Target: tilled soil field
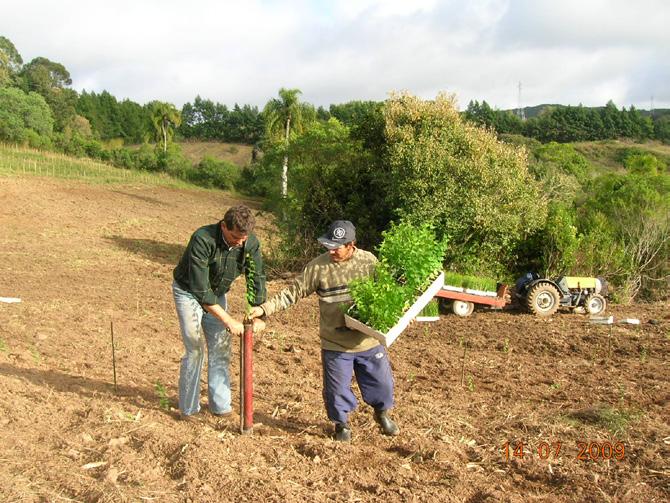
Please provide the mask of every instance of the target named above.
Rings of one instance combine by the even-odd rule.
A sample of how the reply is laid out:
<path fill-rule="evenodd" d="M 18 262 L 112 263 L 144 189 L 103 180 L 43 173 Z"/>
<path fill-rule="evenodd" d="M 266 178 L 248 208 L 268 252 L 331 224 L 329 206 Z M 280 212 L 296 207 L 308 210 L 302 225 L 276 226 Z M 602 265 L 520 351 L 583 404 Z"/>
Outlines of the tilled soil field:
<path fill-rule="evenodd" d="M 21 303 L 0 303 L 0 492 L 2 501 L 339 501 L 444 501 L 467 502 L 585 501 L 658 502 L 670 500 L 670 311 L 666 303 L 609 307 L 614 319 L 639 318 L 641 325 L 592 325 L 585 316 L 564 311 L 545 321 L 517 311 L 477 311 L 467 319 L 445 314 L 437 323 L 414 323 L 391 347 L 397 402 L 393 415 L 402 430 L 398 437 L 383 437 L 364 403 L 352 416 L 353 442 L 345 445 L 335 442 L 322 403 L 317 301 L 312 297 L 269 320 L 268 330 L 255 339 L 255 423 L 253 435 L 239 435 L 238 403 L 233 414 L 220 420 L 206 411 L 206 387 L 202 383 L 203 409 L 196 423 L 180 421 L 176 413 L 176 385 L 182 347 L 170 289 L 172 271 L 193 229 L 218 220 L 233 200 L 220 193 L 139 186 L 94 185 L 35 177 L 0 179 L 0 296 L 21 298 Z M 241 319 L 243 284 L 238 280 L 230 293 L 231 311 Z M 239 345 L 235 343 L 232 369 L 235 395 L 239 394 Z M 261 214 L 259 236 L 267 242 L 272 229 Z M 113 383 L 111 324 L 115 339 L 117 390 Z M 286 279 L 269 282 L 271 295 L 287 284 Z"/>

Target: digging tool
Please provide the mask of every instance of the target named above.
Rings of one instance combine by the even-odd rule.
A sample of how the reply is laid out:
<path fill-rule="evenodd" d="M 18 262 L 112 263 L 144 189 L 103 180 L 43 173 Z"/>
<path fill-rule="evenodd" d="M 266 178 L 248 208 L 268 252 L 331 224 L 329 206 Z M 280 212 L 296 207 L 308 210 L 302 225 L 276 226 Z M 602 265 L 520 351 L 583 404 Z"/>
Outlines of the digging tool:
<path fill-rule="evenodd" d="M 253 433 L 253 340 L 254 324 L 252 320 L 245 319 L 244 324 L 244 332 L 241 340 L 240 361 L 240 430 L 242 434 L 249 434 Z"/>

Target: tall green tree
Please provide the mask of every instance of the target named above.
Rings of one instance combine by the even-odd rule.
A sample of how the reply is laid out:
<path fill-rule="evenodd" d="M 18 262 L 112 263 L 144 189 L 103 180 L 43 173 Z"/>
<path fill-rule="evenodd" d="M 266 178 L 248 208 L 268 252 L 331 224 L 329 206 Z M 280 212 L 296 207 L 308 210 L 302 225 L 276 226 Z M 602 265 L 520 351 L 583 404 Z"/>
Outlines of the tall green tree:
<path fill-rule="evenodd" d="M 266 132 L 269 138 L 274 139 L 282 136 L 285 149 L 283 160 L 281 179 L 281 194 L 283 198 L 287 198 L 288 186 L 288 151 L 291 132 L 291 128 L 298 132 L 303 129 L 303 108 L 299 100 L 300 90 L 281 88 L 279 91 L 279 98 L 273 98 L 266 105 L 263 112 L 266 123 Z"/>
<path fill-rule="evenodd" d="M 408 94 L 394 94 L 384 107 L 385 134 L 388 147 L 386 155 L 387 204 L 396 209 L 397 214 L 416 224 L 432 222 L 440 232 L 450 237 L 449 261 L 464 272 L 500 274 L 515 263 L 514 248 L 544 224 L 548 207 L 538 184 L 528 172 L 526 151 L 498 141 L 494 133 L 463 120 L 452 95 L 440 94 L 433 100 L 425 101 Z"/>
<path fill-rule="evenodd" d="M 21 69 L 23 62 L 21 55 L 19 54 L 14 45 L 9 39 L 3 36 L 0 36 L 0 86 L 15 84 L 16 77 Z"/>
<path fill-rule="evenodd" d="M 76 91 L 68 88 L 72 82 L 69 72 L 63 65 L 43 57 L 36 57 L 24 66 L 20 73 L 22 86 L 26 92 L 35 92 L 43 96 L 49 105 L 53 113 L 55 121 L 55 128 L 60 131 L 64 130 L 74 118 L 76 114 L 75 106 L 78 98 Z"/>
<path fill-rule="evenodd" d="M 157 142 L 161 142 L 163 146 L 163 152 L 167 152 L 168 141 L 172 138 L 174 132 L 174 128 L 181 124 L 181 114 L 172 104 L 158 101 L 151 102 L 151 117 L 152 123 L 155 129 Z"/>

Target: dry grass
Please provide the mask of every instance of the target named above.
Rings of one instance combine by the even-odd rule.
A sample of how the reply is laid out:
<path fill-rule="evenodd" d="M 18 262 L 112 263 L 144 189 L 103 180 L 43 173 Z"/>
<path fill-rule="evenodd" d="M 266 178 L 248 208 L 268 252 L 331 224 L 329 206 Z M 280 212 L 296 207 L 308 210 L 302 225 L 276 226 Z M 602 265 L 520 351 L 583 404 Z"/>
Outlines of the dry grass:
<path fill-rule="evenodd" d="M 188 159 L 195 163 L 200 162 L 205 156 L 209 156 L 218 159 L 231 162 L 241 167 L 248 165 L 251 161 L 252 146 L 248 145 L 218 142 L 184 142 L 179 144 L 183 152 Z"/>

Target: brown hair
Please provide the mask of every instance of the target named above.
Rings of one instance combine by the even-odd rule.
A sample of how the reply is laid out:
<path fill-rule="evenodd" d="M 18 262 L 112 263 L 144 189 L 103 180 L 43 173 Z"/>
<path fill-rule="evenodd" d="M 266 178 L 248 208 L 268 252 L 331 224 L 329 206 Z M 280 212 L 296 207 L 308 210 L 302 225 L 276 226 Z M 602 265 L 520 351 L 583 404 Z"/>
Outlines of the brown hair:
<path fill-rule="evenodd" d="M 227 229 L 232 230 L 236 229 L 240 232 L 247 234 L 253 230 L 255 225 L 255 218 L 252 213 L 250 208 L 242 204 L 236 206 L 230 207 L 225 214 L 223 220 Z"/>

